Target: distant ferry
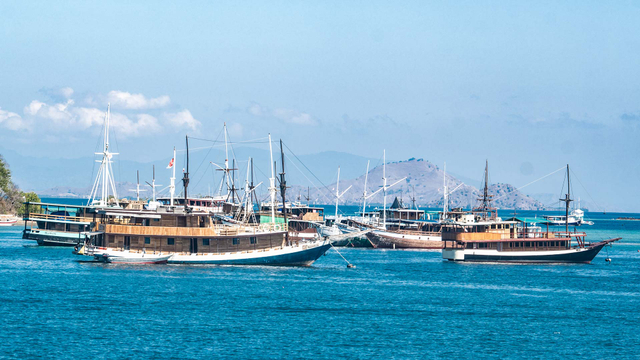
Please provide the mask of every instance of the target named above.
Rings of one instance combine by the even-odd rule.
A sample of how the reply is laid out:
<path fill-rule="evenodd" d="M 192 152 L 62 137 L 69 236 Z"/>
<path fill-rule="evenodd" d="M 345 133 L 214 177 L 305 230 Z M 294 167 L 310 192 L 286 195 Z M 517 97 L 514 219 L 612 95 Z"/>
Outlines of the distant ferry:
<path fill-rule="evenodd" d="M 580 209 L 575 209 L 569 213 L 568 217 L 564 215 L 544 215 L 543 220 L 539 222 L 540 224 L 555 225 L 563 226 L 563 225 L 567 224 L 570 226 L 593 225 L 593 221 L 584 221 L 584 211 Z"/>

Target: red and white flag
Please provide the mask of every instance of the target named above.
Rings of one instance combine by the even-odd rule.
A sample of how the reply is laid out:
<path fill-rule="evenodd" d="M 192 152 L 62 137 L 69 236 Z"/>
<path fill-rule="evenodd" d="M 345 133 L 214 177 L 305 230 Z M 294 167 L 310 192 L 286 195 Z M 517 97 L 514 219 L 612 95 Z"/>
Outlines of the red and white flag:
<path fill-rule="evenodd" d="M 170 161 L 169 166 L 168 164 L 167 169 L 169 169 L 173 167 L 174 165 L 174 159 L 173 157 Z"/>

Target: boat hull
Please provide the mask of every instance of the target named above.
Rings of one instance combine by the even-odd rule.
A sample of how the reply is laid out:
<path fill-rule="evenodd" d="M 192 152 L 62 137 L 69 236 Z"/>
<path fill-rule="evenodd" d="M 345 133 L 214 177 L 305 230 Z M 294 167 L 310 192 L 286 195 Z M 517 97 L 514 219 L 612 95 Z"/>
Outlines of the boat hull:
<path fill-rule="evenodd" d="M 476 262 L 527 263 L 590 263 L 600 251 L 607 243 L 603 242 L 584 248 L 573 248 L 565 250 L 520 252 L 512 251 L 481 250 L 475 249 L 443 249 L 443 259 L 453 261 Z"/>
<path fill-rule="evenodd" d="M 443 243 L 441 240 L 441 236 L 437 236 L 429 234 L 421 235 L 395 233 L 387 231 L 373 231 L 366 234 L 370 241 L 375 244 L 380 248 L 409 249 L 428 249 L 439 250 L 443 248 Z"/>
<path fill-rule="evenodd" d="M 252 265 L 275 266 L 309 266 L 327 251 L 331 246 L 331 244 L 323 241 L 321 245 L 302 245 L 295 247 L 286 247 L 282 249 L 277 249 L 265 251 L 218 255 L 182 255 L 176 254 L 169 259 L 168 264 L 202 264 L 225 265 Z"/>
<path fill-rule="evenodd" d="M 275 266 L 309 266 L 327 251 L 332 245 L 327 241 L 320 241 L 307 244 L 300 242 L 300 245 L 290 246 L 286 246 L 282 248 L 259 251 L 247 251 L 234 253 L 216 254 L 196 254 L 174 253 L 146 254 L 147 259 L 142 259 L 142 254 L 119 250 L 104 249 L 99 253 L 91 254 L 99 261 L 117 263 L 144 263 L 150 259 L 163 259 L 165 263 L 174 264 L 199 264 L 222 265 L 252 265 Z"/>
<path fill-rule="evenodd" d="M 73 247 L 79 243 L 79 242 L 84 240 L 84 236 L 80 233 L 76 233 L 56 231 L 33 229 L 24 229 L 22 239 L 35 240 L 39 244 L 37 245 L 44 246 Z"/>

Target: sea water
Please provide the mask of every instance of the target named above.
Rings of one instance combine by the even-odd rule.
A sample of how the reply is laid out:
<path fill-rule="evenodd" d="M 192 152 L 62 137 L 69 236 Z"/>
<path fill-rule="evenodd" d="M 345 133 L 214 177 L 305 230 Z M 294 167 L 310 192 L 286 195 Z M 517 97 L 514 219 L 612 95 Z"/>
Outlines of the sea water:
<path fill-rule="evenodd" d="M 349 270 L 344 260 L 332 249 L 310 267 L 242 267 L 165 265 L 132 266 L 85 263 L 68 248 L 36 247 L 34 241 L 21 240 L 21 227 L 0 228 L 0 358 L 239 358 L 388 359 L 444 357 L 449 358 L 639 358 L 640 349 L 640 222 L 613 220 L 617 216 L 640 216 L 636 214 L 586 214 L 596 225 L 583 227 L 590 241 L 620 236 L 624 240 L 604 249 L 590 265 L 515 265 L 452 263 L 443 261 L 440 252 L 341 248 L 337 250 L 357 267 Z"/>

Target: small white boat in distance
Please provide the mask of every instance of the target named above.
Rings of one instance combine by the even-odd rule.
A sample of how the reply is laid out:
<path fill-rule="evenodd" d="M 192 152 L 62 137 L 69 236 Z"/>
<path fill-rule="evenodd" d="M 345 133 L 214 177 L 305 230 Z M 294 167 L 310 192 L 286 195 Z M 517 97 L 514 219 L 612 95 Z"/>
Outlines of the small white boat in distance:
<path fill-rule="evenodd" d="M 16 216 L 8 214 L 0 214 L 0 226 L 13 226 L 16 222 L 17 224 L 18 219 Z"/>

